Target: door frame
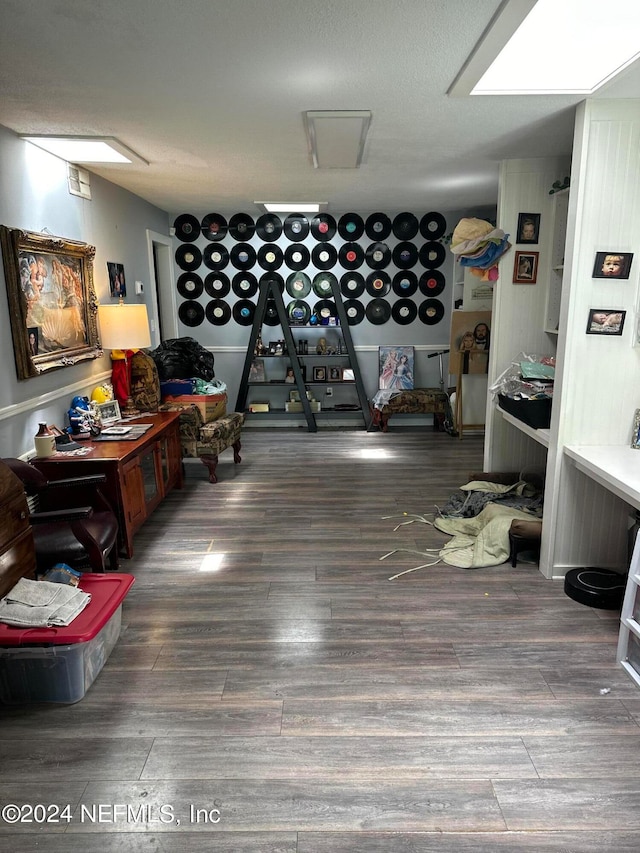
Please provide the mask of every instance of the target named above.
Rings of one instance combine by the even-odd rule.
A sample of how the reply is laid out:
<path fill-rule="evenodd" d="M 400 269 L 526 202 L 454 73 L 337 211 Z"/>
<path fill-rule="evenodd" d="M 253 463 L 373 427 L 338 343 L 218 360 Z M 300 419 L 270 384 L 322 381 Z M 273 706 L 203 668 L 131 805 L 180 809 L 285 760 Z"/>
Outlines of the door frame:
<path fill-rule="evenodd" d="M 150 289 L 149 302 L 152 315 L 150 325 L 150 329 L 152 336 L 152 347 L 157 347 L 161 342 L 160 328 L 164 340 L 178 337 L 177 310 L 174 282 L 173 255 L 173 246 L 171 237 L 146 229 L 149 270 Z"/>

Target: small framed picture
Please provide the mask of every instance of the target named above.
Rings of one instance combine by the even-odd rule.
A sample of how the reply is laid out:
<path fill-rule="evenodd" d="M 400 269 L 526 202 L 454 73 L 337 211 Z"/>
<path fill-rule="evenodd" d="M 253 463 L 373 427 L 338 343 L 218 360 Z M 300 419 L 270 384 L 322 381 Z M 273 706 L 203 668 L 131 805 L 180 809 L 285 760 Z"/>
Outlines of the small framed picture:
<path fill-rule="evenodd" d="M 325 382 L 327 378 L 327 372 L 326 367 L 322 366 L 313 366 L 313 382 Z"/>
<path fill-rule="evenodd" d="M 353 368 L 344 368 L 342 371 L 342 381 L 355 381 L 355 374 Z"/>
<path fill-rule="evenodd" d="M 250 366 L 249 377 L 249 382 L 266 382 L 265 364 L 263 359 L 255 359 Z"/>
<path fill-rule="evenodd" d="M 513 275 L 513 283 L 536 284 L 539 252 L 524 252 L 516 251 L 515 255 Z"/>
<path fill-rule="evenodd" d="M 103 403 L 97 403 L 95 407 L 101 426 L 105 427 L 119 422 L 121 419 L 121 414 L 118 401 L 116 399 Z"/>
<path fill-rule="evenodd" d="M 299 402 L 300 400 L 300 394 L 298 390 L 290 390 L 289 395 L 289 400 L 292 402 Z"/>
<path fill-rule="evenodd" d="M 640 449 L 640 409 L 636 409 L 634 415 L 632 430 L 631 443 L 631 449 Z"/>
<path fill-rule="evenodd" d="M 108 273 L 110 288 L 110 294 L 112 298 L 126 297 L 126 290 L 125 273 L 123 264 L 115 262 L 107 262 Z"/>
<path fill-rule="evenodd" d="M 516 242 L 519 244 L 537 244 L 539 241 L 539 234 L 541 213 L 519 213 L 518 217 L 517 234 L 517 238 Z"/>
<path fill-rule="evenodd" d="M 339 366 L 329 366 L 329 380 L 335 382 L 342 381 L 342 368 Z"/>
<path fill-rule="evenodd" d="M 609 336 L 622 336 L 626 311 L 613 310 L 609 309 L 591 309 L 589 313 L 586 333 L 589 334 Z"/>
<path fill-rule="evenodd" d="M 607 252 L 597 252 L 595 258 L 594 267 L 592 275 L 593 278 L 604 278 L 629 279 L 631 265 L 633 254 L 609 251 Z"/>

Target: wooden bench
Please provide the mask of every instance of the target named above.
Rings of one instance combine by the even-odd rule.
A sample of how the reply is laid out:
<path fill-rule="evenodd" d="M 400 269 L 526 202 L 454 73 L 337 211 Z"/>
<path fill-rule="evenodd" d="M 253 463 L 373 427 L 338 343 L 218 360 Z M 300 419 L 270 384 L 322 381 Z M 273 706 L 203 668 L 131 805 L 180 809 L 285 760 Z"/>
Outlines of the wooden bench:
<path fill-rule="evenodd" d="M 388 420 L 395 413 L 408 414 L 433 414 L 434 418 L 433 425 L 434 430 L 443 430 L 448 401 L 447 394 L 439 388 L 427 388 L 401 391 L 380 408 L 371 405 L 371 420 L 369 428 L 376 426 L 383 432 L 388 432 Z"/>

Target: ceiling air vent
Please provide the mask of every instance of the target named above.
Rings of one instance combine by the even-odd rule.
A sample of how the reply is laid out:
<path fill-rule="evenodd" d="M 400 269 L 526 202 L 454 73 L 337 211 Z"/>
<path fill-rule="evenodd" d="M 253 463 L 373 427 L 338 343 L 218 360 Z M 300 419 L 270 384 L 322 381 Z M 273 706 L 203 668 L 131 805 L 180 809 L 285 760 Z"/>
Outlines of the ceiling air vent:
<path fill-rule="evenodd" d="M 70 194 L 86 199 L 91 199 L 90 181 L 90 175 L 88 171 L 72 164 L 68 164 L 68 185 Z"/>

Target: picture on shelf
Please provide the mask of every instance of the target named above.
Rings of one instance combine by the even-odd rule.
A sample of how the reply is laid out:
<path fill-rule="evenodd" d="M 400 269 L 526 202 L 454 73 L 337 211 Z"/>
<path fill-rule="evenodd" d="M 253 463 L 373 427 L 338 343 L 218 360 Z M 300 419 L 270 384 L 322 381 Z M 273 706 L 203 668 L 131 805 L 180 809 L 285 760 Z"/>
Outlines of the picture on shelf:
<path fill-rule="evenodd" d="M 517 234 L 517 238 L 516 242 L 519 244 L 537 244 L 539 241 L 539 234 L 541 213 L 519 213 L 518 217 Z"/>
<path fill-rule="evenodd" d="M 631 263 L 633 257 L 633 253 L 619 253 L 611 251 L 596 253 L 592 278 L 605 278 L 628 279 L 630 274 Z"/>
<path fill-rule="evenodd" d="M 398 390 L 414 390 L 414 346 L 379 346 L 379 389 Z"/>
<path fill-rule="evenodd" d="M 292 365 L 287 366 L 284 382 L 289 383 L 295 383 L 295 377 L 293 367 Z"/>
<path fill-rule="evenodd" d="M 249 375 L 249 382 L 266 382 L 265 364 L 263 359 L 255 359 L 251 365 Z"/>
<path fill-rule="evenodd" d="M 329 366 L 329 380 L 335 382 L 342 381 L 342 368 L 338 366 Z"/>
<path fill-rule="evenodd" d="M 590 334 L 610 336 L 622 336 L 626 312 L 607 309 L 591 309 L 589 312 L 586 334 Z"/>
<path fill-rule="evenodd" d="M 516 251 L 515 257 L 512 283 L 536 284 L 539 252 L 524 252 Z"/>
<path fill-rule="evenodd" d="M 351 368 L 344 368 L 342 372 L 342 381 L 345 382 L 351 381 L 355 381 L 355 371 Z"/>
<path fill-rule="evenodd" d="M 121 414 L 118 401 L 114 399 L 110 401 L 102 403 L 96 403 L 95 406 L 96 414 L 101 426 L 104 427 L 118 423 L 121 419 Z"/>
<path fill-rule="evenodd" d="M 325 382 L 327 378 L 327 374 L 325 366 L 313 366 L 313 382 Z"/>

